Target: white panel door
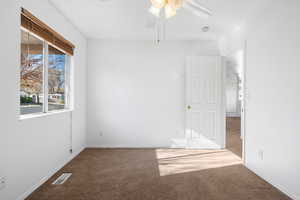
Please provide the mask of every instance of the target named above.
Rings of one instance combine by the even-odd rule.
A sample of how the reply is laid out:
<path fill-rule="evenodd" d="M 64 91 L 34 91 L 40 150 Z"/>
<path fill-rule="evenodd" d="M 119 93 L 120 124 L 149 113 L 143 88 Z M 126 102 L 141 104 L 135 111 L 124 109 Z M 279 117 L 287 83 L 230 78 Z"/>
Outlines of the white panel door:
<path fill-rule="evenodd" d="M 224 94 L 224 71 L 222 67 L 222 58 L 218 56 L 194 56 L 192 57 L 187 57 L 186 64 L 186 127 L 185 134 L 187 141 L 187 148 L 213 149 L 224 148 L 226 131 L 225 130 L 225 117 Z"/>

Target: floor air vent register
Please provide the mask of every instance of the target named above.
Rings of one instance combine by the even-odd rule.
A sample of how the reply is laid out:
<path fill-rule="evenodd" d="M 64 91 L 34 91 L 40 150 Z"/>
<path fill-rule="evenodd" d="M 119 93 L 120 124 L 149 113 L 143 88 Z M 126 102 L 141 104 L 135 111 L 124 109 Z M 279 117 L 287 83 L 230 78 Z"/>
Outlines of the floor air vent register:
<path fill-rule="evenodd" d="M 62 185 L 63 184 L 71 177 L 72 173 L 64 173 L 56 179 L 52 184 L 53 185 Z"/>

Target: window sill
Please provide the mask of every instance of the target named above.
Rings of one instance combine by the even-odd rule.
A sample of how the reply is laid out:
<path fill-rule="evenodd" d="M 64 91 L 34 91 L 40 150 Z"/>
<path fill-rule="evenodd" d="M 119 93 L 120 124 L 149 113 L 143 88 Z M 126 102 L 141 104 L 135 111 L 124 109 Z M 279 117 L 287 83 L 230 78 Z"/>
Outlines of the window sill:
<path fill-rule="evenodd" d="M 44 117 L 53 115 L 65 113 L 72 112 L 72 110 L 70 109 L 66 109 L 57 111 L 52 111 L 45 113 L 37 113 L 22 115 L 19 116 L 19 121 L 21 121 L 29 119 Z"/>

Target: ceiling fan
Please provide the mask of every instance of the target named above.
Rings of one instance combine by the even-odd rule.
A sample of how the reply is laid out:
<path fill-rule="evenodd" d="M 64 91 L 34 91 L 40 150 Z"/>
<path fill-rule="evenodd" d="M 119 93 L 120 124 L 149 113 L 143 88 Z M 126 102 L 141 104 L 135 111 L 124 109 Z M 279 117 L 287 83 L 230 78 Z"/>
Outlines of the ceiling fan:
<path fill-rule="evenodd" d="M 197 16 L 204 18 L 206 18 L 212 15 L 212 14 L 211 10 L 202 5 L 196 0 L 150 0 L 152 4 L 151 8 L 149 9 L 150 13 L 157 17 L 161 17 L 163 12 L 161 11 L 164 10 L 164 14 L 167 19 L 172 17 L 176 15 L 177 11 L 178 10 L 182 8 L 189 10 L 191 12 Z"/>
<path fill-rule="evenodd" d="M 150 0 L 152 4 L 152 5 L 149 10 L 149 12 L 153 14 L 158 19 L 152 22 L 154 23 L 148 23 L 148 27 L 154 27 L 155 39 L 155 43 L 158 44 L 163 40 L 165 40 L 166 36 L 166 33 L 165 20 L 162 20 L 163 14 L 167 20 L 168 19 L 176 15 L 178 10 L 182 8 L 187 10 L 194 14 L 195 15 L 201 18 L 207 18 L 211 16 L 212 16 L 212 11 L 198 2 L 197 0 Z M 202 31 L 204 32 L 208 32 L 210 28 L 208 27 L 210 26 L 206 25 L 202 27 Z"/>

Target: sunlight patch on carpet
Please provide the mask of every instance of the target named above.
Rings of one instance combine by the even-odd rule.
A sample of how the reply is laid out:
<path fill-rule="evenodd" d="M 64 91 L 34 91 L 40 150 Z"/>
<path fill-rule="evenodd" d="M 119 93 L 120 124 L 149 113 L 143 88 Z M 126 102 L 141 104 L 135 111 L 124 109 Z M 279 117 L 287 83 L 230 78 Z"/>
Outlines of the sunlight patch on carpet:
<path fill-rule="evenodd" d="M 156 155 L 159 167 L 160 176 L 164 176 L 183 173 L 199 171 L 204 170 L 230 166 L 242 164 L 242 160 L 237 156 L 231 152 L 227 150 L 193 150 L 171 149 L 156 149 Z"/>

